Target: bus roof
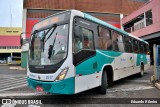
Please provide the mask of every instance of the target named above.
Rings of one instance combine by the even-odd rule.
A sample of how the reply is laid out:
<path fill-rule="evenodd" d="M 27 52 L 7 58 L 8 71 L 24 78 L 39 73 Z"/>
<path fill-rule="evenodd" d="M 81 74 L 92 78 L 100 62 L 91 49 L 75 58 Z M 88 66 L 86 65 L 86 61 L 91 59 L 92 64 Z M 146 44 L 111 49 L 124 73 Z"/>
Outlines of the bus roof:
<path fill-rule="evenodd" d="M 119 29 L 115 27 L 110 24 L 109 24 L 106 22 L 101 20 L 86 13 L 76 10 L 72 9 L 73 10 L 68 10 L 54 14 L 47 17 L 43 19 L 37 23 L 35 25 L 45 20 L 46 19 L 47 19 L 54 16 L 55 15 L 56 15 L 67 12 L 71 11 L 71 12 L 75 11 L 73 12 L 82 12 L 80 13 L 84 14 L 84 18 L 85 18 L 92 21 L 107 27 L 121 33 L 125 35 L 127 35 L 136 39 L 140 41 L 144 42 L 148 44 L 149 43 L 131 34 L 126 32 L 123 30 Z"/>
<path fill-rule="evenodd" d="M 108 23 L 101 20 L 86 13 L 82 13 L 84 14 L 84 18 L 88 19 L 92 21 L 102 25 L 114 30 L 121 33 L 125 35 L 127 35 L 136 39 L 140 41 L 144 42 L 148 44 L 149 43 L 133 35 L 122 30 L 115 27 L 110 24 L 108 24 Z"/>

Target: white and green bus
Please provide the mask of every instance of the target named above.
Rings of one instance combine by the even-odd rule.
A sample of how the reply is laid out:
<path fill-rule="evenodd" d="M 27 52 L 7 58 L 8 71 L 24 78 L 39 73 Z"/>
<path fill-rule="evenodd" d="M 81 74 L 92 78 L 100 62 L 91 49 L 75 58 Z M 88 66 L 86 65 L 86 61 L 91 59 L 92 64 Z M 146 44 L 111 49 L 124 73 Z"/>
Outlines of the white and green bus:
<path fill-rule="evenodd" d="M 107 23 L 92 16 L 86 13 L 75 10 L 69 10 L 52 15 L 48 17 L 34 25 L 31 36 L 31 39 L 29 45 L 29 51 L 27 72 L 28 80 L 28 86 L 34 89 L 51 93 L 62 94 L 74 94 L 97 87 L 100 93 L 105 94 L 107 87 L 115 81 L 131 75 L 139 73 L 140 76 L 143 76 L 145 70 L 149 68 L 150 64 L 149 47 L 147 42 L 136 37 Z"/>

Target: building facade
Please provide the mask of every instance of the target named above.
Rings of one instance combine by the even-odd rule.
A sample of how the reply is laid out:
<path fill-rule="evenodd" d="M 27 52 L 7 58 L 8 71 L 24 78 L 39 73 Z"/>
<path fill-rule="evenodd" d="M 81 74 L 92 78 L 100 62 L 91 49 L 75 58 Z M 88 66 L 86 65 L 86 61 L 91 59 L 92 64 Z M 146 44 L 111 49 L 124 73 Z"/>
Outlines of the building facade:
<path fill-rule="evenodd" d="M 122 19 L 122 23 L 124 30 L 125 30 L 130 33 L 131 33 L 136 36 L 149 42 L 150 46 L 150 49 L 151 59 L 154 59 L 153 58 L 153 44 L 160 44 L 160 12 L 159 14 L 160 6 L 160 0 L 150 0 L 150 1 L 143 5 L 142 7 L 135 11 L 130 14 Z M 152 61 L 152 65 L 153 64 L 153 60 Z"/>
<path fill-rule="evenodd" d="M 19 57 L 21 56 L 21 52 L 20 39 L 20 33 L 22 32 L 22 28 L 12 27 L 0 27 L 0 60 L 4 60 L 7 61 L 7 58 L 10 57 Z"/>
<path fill-rule="evenodd" d="M 52 14 L 63 11 L 71 9 L 74 9 L 82 11 L 92 15 L 115 26 L 119 28 L 121 28 L 121 19 L 125 16 L 129 14 L 133 11 L 137 9 L 147 2 L 147 0 L 24 0 L 23 19 L 23 28 L 22 32 L 23 32 L 22 38 L 25 39 L 29 38 L 30 36 L 31 31 L 33 27 L 33 25 L 42 19 Z M 25 67 L 26 65 L 26 57 L 28 50 L 28 44 L 23 44 L 22 49 L 22 56 L 24 60 L 22 60 L 22 67 Z"/>

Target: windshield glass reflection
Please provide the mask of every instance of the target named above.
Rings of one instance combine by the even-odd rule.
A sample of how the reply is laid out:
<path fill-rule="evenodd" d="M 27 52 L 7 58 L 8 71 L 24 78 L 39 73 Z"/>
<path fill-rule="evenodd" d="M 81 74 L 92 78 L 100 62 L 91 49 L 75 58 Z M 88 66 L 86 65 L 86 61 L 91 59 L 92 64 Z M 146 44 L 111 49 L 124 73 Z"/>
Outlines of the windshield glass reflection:
<path fill-rule="evenodd" d="M 29 60 L 29 64 L 32 65 L 51 65 L 56 64 L 63 60 L 66 57 L 67 53 L 68 33 L 68 24 L 64 24 L 66 25 L 61 25 L 53 27 L 52 28 L 37 32 L 35 32 L 32 36 L 30 47 Z"/>

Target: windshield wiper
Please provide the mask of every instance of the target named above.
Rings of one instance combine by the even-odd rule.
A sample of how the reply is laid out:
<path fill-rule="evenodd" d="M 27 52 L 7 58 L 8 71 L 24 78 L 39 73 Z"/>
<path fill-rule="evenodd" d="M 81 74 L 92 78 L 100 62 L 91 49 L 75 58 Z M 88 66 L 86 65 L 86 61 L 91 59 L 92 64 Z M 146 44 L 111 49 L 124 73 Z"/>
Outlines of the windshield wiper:
<path fill-rule="evenodd" d="M 56 28 L 57 26 L 57 24 L 55 24 L 49 28 L 49 30 L 44 34 L 43 38 L 41 39 L 43 41 L 43 51 L 44 51 L 44 45 L 45 43 L 44 42 L 46 42 L 50 37 Z M 52 30 L 52 32 L 49 35 L 46 41 L 44 41 L 46 37 L 46 35 Z M 52 28 L 54 29 L 52 30 Z M 54 27 L 54 28 L 53 27 Z"/>
<path fill-rule="evenodd" d="M 54 27 L 54 28 L 48 37 L 45 42 L 50 38 L 52 34 L 55 30 L 57 26 L 57 24 L 55 24 L 50 28 Z"/>
<path fill-rule="evenodd" d="M 50 46 L 48 54 L 48 59 L 52 58 L 51 57 L 51 55 L 55 53 L 55 50 L 53 50 L 55 42 L 57 37 L 57 32 L 56 35 L 53 41 L 53 44 L 51 45 Z"/>

